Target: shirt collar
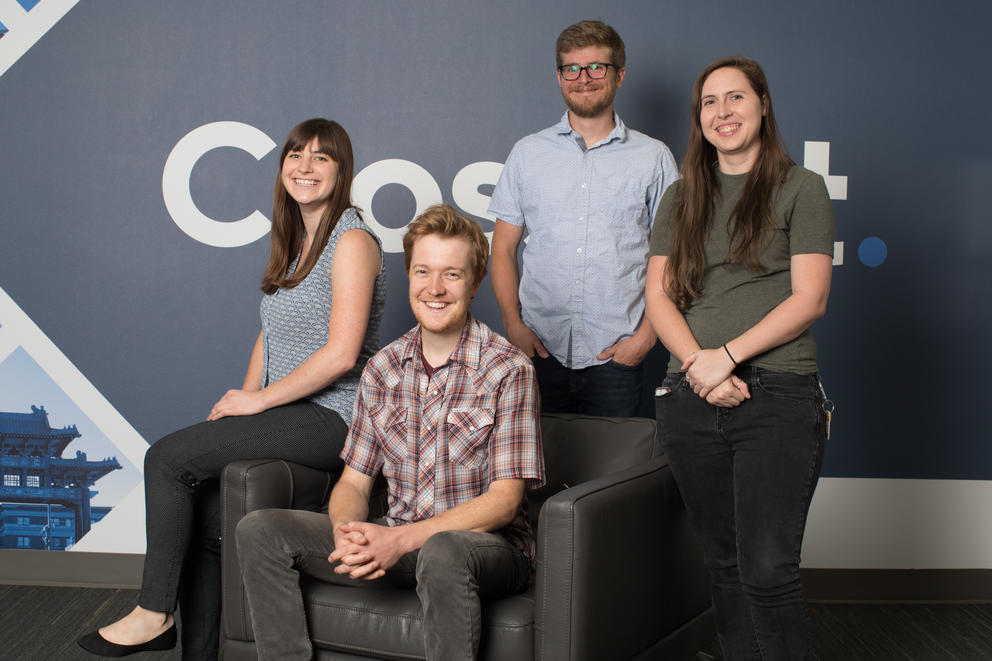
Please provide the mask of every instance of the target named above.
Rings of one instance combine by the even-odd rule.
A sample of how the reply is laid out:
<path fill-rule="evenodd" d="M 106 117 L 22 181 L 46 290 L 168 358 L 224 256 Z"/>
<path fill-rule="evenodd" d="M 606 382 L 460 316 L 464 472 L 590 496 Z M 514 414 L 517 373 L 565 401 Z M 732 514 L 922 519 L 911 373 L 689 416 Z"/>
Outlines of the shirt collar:
<path fill-rule="evenodd" d="M 613 113 L 613 119 L 615 126 L 605 139 L 593 146 L 599 146 L 607 144 L 615 140 L 626 141 L 627 137 L 627 128 L 615 110 Z M 556 127 L 558 134 L 565 135 L 581 140 L 581 136 L 572 129 L 568 119 L 569 111 L 566 110 Z"/>
<path fill-rule="evenodd" d="M 455 348 L 449 358 L 449 362 L 459 362 L 471 369 L 478 369 L 481 362 L 481 349 L 482 345 L 480 324 L 469 314 L 466 324 Z"/>
<path fill-rule="evenodd" d="M 481 363 L 482 331 L 479 323 L 470 313 L 466 323 L 447 363 L 458 362 L 472 369 L 477 369 Z M 408 335 L 408 341 L 401 358 L 402 363 L 413 360 L 415 369 L 422 369 L 419 358 L 422 351 L 422 327 L 418 324 Z"/>

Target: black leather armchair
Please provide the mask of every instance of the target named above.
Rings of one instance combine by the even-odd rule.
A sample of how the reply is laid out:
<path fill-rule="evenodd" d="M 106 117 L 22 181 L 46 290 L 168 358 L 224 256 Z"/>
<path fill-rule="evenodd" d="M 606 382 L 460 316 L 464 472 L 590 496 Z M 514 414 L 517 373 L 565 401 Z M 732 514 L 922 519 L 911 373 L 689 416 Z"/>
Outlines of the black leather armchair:
<path fill-rule="evenodd" d="M 667 462 L 658 449 L 654 422 L 646 419 L 616 419 L 546 414 L 542 419 L 547 485 L 529 494 L 531 522 L 537 524 L 538 561 L 535 584 L 523 594 L 483 602 L 484 629 L 479 658 L 489 661 L 651 659 L 688 659 L 714 637 L 707 573 L 688 525 L 687 516 Z M 303 577 L 301 581 L 316 659 L 423 659 L 423 623 L 416 592 L 373 582 L 361 587 L 338 586 Z M 222 657 L 227 661 L 256 658 L 250 619 L 233 542 L 236 523 L 246 512 L 263 508 L 319 508 L 325 505 L 336 476 L 283 461 L 242 461 L 229 465 L 222 476 L 223 578 Z M 374 498 L 373 510 L 381 511 L 382 503 Z"/>

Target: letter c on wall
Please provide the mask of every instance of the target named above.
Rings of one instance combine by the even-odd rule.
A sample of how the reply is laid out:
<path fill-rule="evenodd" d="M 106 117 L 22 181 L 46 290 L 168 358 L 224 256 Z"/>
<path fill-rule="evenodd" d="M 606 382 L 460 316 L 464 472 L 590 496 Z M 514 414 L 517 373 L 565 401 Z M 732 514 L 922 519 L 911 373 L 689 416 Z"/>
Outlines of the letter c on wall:
<path fill-rule="evenodd" d="M 277 145 L 265 133 L 250 125 L 231 121 L 222 121 L 204 125 L 192 130 L 178 142 L 167 157 L 163 171 L 162 186 L 163 197 L 167 211 L 180 229 L 195 240 L 214 247 L 236 247 L 249 244 L 264 236 L 270 229 L 270 220 L 257 209 L 245 218 L 232 222 L 222 222 L 209 218 L 198 209 L 192 198 L 189 186 L 191 173 L 200 157 L 213 149 L 221 147 L 235 147 L 250 153 L 256 160 L 260 160 Z"/>

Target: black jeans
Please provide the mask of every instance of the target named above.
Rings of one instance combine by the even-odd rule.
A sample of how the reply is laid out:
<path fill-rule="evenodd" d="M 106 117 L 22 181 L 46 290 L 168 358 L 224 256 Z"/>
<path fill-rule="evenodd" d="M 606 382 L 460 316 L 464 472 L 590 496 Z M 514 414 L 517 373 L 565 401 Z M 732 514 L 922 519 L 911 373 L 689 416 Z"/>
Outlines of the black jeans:
<path fill-rule="evenodd" d="M 636 366 L 627 366 L 611 360 L 604 364 L 578 369 L 571 369 L 564 366 L 552 356 L 543 359 L 535 353 L 533 361 L 541 395 L 541 408 L 543 413 L 573 413 L 611 417 L 632 417 L 637 415 L 640 407 L 643 376 L 643 363 Z"/>
<path fill-rule="evenodd" d="M 173 612 L 179 599 L 183 659 L 215 659 L 218 653 L 220 606 L 220 523 L 218 477 L 227 464 L 240 459 L 283 459 L 329 471 L 340 470 L 342 463 L 339 457 L 348 428 L 337 412 L 303 399 L 253 416 L 237 416 L 197 424 L 164 437 L 149 448 L 144 459 L 147 547 L 139 605 L 155 612 Z"/>
<path fill-rule="evenodd" d="M 823 397 L 816 377 L 775 372 L 742 364 L 735 373 L 747 382 L 752 397 L 733 409 L 712 406 L 693 392 L 681 373 L 668 374 L 662 386 L 671 390 L 655 397 L 660 438 L 671 465 L 712 578 L 712 596 L 721 646 L 726 659 L 794 660 L 806 658 L 808 642 L 808 614 L 800 582 L 799 560 L 807 512 L 819 476 L 826 430 Z"/>

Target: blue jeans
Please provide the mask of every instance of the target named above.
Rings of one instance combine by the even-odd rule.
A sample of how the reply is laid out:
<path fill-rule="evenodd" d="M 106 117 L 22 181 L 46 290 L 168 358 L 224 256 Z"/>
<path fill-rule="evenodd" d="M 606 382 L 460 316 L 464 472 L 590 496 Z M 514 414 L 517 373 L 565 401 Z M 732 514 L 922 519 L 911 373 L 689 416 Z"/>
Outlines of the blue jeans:
<path fill-rule="evenodd" d="M 627 366 L 611 360 L 607 363 L 579 369 L 566 368 L 552 356 L 543 359 L 535 353 L 533 361 L 541 395 L 542 413 L 576 413 L 596 416 L 617 417 L 632 417 L 637 415 L 640 407 L 643 376 L 643 363 L 636 366 Z"/>
<path fill-rule="evenodd" d="M 826 428 L 823 400 L 816 376 L 789 374 L 743 365 L 734 372 L 747 383 L 752 397 L 733 409 L 712 406 L 693 392 L 681 372 L 669 374 L 662 385 L 671 391 L 656 397 L 656 410 L 661 442 L 668 456 L 712 579 L 712 597 L 721 647 L 726 659 L 794 660 L 806 658 L 808 643 L 808 614 L 800 582 L 799 559 L 808 509 L 820 472 Z"/>

